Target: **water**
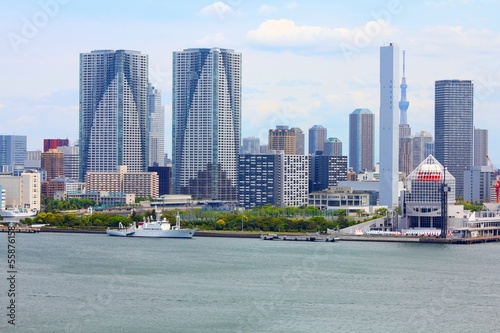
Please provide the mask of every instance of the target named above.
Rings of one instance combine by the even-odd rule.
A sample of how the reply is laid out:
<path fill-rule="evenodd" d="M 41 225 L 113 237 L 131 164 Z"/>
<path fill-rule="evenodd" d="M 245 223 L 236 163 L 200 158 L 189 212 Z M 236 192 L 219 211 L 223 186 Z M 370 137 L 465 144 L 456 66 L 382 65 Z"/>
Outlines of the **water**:
<path fill-rule="evenodd" d="M 0 332 L 319 332 L 498 332 L 500 297 L 500 244 L 496 243 L 464 246 L 450 245 L 350 242 L 320 243 L 263 241 L 256 239 L 195 238 L 191 240 L 128 238 L 115 238 L 104 235 L 54 234 L 16 235 L 17 266 L 16 329 L 7 324 L 7 283 L 6 234 L 0 234 L 0 305 Z"/>

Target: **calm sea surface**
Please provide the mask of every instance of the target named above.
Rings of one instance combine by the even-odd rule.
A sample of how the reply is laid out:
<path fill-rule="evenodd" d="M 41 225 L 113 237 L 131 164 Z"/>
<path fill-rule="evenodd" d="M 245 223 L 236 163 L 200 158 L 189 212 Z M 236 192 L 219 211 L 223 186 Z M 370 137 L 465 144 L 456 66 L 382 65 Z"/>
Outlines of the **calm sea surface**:
<path fill-rule="evenodd" d="M 190 240 L 127 238 L 115 238 L 104 235 L 54 234 L 46 233 L 16 236 L 17 273 L 16 280 L 16 325 L 14 330 L 7 322 L 7 234 L 0 235 L 0 305 L 0 332 L 319 332 L 500 332 L 500 244 L 496 243 L 465 246 L 354 242 L 316 243 L 263 241 L 255 239 L 194 238 Z"/>

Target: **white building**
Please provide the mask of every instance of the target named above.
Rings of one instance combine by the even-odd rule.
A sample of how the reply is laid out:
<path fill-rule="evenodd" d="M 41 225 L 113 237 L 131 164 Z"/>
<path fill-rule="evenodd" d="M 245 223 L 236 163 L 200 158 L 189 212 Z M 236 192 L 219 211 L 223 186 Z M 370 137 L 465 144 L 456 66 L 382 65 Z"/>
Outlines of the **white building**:
<path fill-rule="evenodd" d="M 380 47 L 380 139 L 379 143 L 380 147 L 380 204 L 392 208 L 398 204 L 398 193 L 399 151 L 398 147 L 399 139 L 399 111 L 398 104 L 400 93 L 399 88 L 397 83 L 399 79 L 399 47 L 392 43 L 387 46 Z"/>
<path fill-rule="evenodd" d="M 463 217 L 463 206 L 459 206 L 455 205 L 455 179 L 448 170 L 445 170 L 443 166 L 430 154 L 417 168 L 412 171 L 405 181 L 405 189 L 404 194 L 401 199 L 402 217 L 399 224 L 399 228 L 432 228 L 441 229 L 442 225 L 442 188 L 443 184 L 447 184 L 450 189 L 447 195 L 448 211 L 448 216 L 459 216 Z"/>
<path fill-rule="evenodd" d="M 41 183 L 40 172 L 32 170 L 28 170 L 23 172 L 20 176 L 6 175 L 0 175 L 0 185 L 5 192 L 5 204 L 6 208 L 11 207 L 20 207 L 28 209 L 40 210 L 41 206 Z"/>
<path fill-rule="evenodd" d="M 292 206 L 298 207 L 307 205 L 307 202 L 309 190 L 309 156 L 303 155 L 282 155 L 283 161 L 281 195 L 282 200 L 281 205 L 285 207 Z"/>

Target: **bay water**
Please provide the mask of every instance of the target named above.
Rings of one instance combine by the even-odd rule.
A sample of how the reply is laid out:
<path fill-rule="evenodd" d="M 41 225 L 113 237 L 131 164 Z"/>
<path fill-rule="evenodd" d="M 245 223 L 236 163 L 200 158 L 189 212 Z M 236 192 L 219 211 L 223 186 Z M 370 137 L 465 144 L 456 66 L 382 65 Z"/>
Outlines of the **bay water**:
<path fill-rule="evenodd" d="M 8 323 L 8 298 L 7 234 L 0 235 L 0 332 L 407 332 L 500 332 L 500 243 L 460 245 L 354 242 L 343 241 L 332 243 L 269 241 L 249 239 L 196 237 L 192 239 L 158 239 L 110 237 L 106 235 L 45 233 L 16 235 L 16 326 Z"/>

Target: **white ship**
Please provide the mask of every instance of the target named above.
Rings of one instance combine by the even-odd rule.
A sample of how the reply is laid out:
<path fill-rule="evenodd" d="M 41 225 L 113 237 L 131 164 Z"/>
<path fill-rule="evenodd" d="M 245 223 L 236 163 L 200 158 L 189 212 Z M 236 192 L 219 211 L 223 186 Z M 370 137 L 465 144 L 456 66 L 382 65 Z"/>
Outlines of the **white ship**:
<path fill-rule="evenodd" d="M 22 218 L 27 217 L 33 217 L 37 215 L 37 211 L 35 210 L 27 209 L 18 207 L 14 207 L 12 208 L 8 208 L 4 210 L 0 210 L 0 215 L 5 218 L 9 218 L 20 217 Z"/>
<path fill-rule="evenodd" d="M 135 222 L 130 228 L 126 228 L 110 229 L 108 227 L 107 234 L 113 236 L 147 237 L 158 238 L 192 238 L 197 229 L 180 229 L 180 216 L 177 212 L 176 219 L 176 224 L 172 227 L 169 221 L 165 219 L 161 220 L 140 222 L 136 228 Z"/>

